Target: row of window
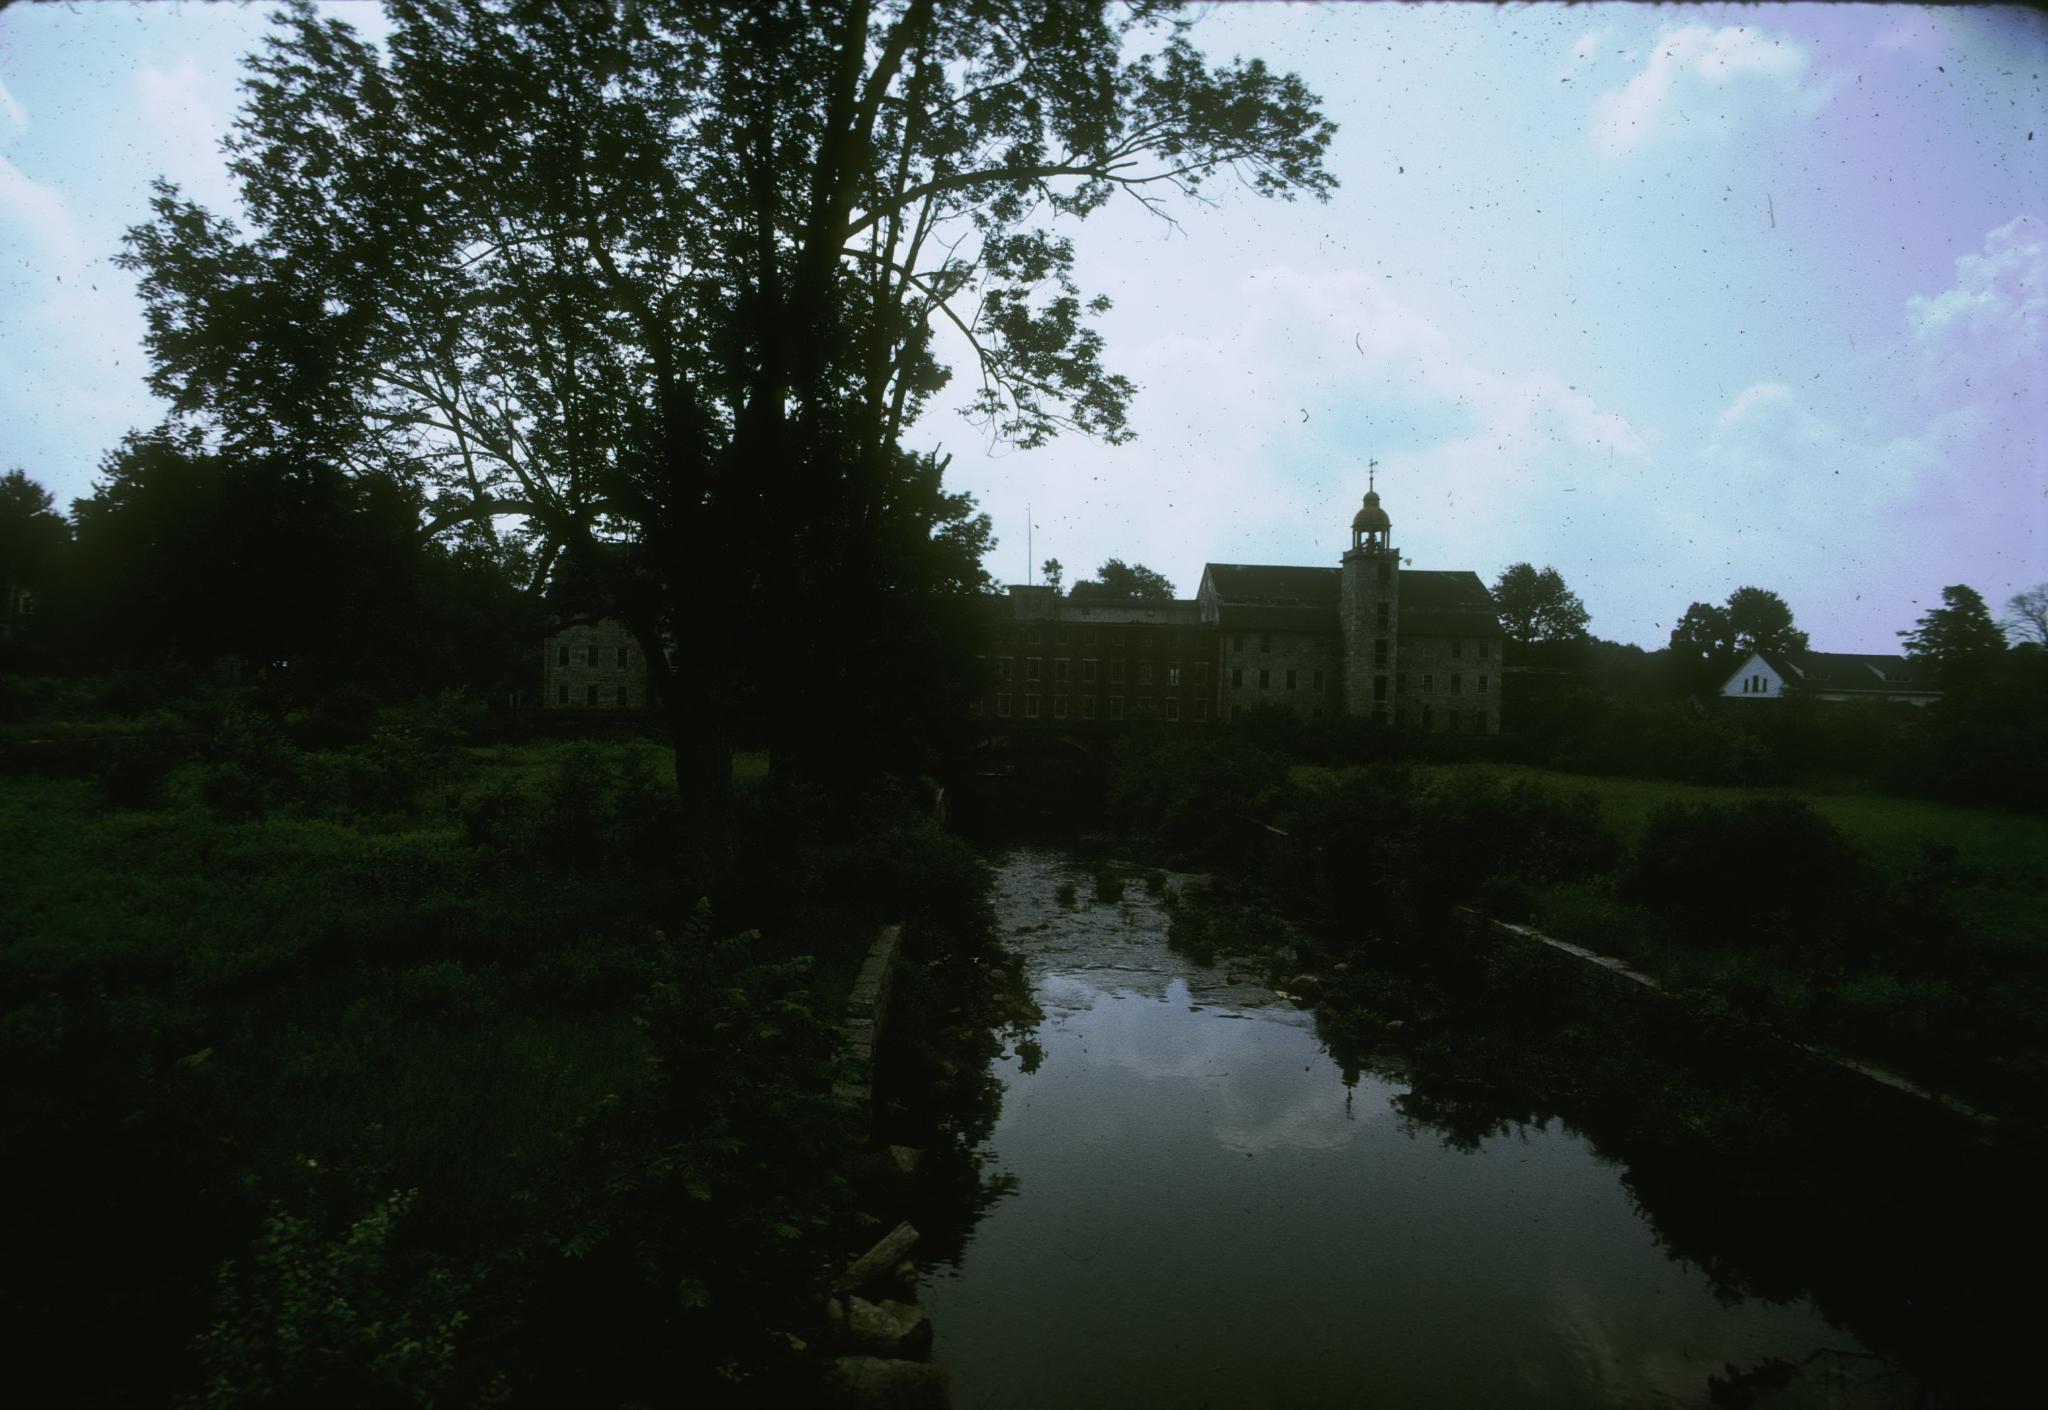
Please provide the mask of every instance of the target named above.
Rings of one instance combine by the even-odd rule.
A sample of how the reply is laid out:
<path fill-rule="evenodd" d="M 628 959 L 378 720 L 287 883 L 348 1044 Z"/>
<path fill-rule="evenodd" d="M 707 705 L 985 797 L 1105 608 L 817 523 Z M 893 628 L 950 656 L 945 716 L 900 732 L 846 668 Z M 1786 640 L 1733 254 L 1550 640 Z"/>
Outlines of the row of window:
<path fill-rule="evenodd" d="M 1270 668 L 1261 668 L 1256 671 L 1257 689 L 1271 688 L 1273 672 Z M 1284 670 L 1284 689 L 1293 690 L 1299 688 L 1299 678 L 1303 673 L 1293 669 Z M 1325 673 L 1321 669 L 1308 673 L 1312 681 L 1308 688 L 1314 691 L 1325 690 Z M 1232 667 L 1231 672 L 1231 687 L 1240 689 L 1245 687 L 1246 668 Z"/>
<path fill-rule="evenodd" d="M 615 649 L 615 668 L 626 669 L 630 662 L 629 648 L 622 646 Z M 557 650 L 557 667 L 566 667 L 570 665 L 571 655 L 571 647 L 562 644 Z M 597 667 L 600 663 L 600 648 L 596 646 L 585 647 L 586 664 L 590 667 Z"/>
<path fill-rule="evenodd" d="M 1743 686 L 1743 693 L 1768 693 L 1767 685 L 1764 678 L 1761 674 L 1746 676 Z"/>
<path fill-rule="evenodd" d="M 583 705 L 595 708 L 603 703 L 600 693 L 602 688 L 594 684 L 584 687 Z M 627 686 L 618 686 L 613 693 L 612 703 L 615 708 L 631 708 L 631 693 Z M 571 688 L 565 684 L 556 686 L 556 703 L 559 707 L 571 705 Z"/>
<path fill-rule="evenodd" d="M 1185 678 L 1195 685 L 1207 685 L 1210 681 L 1210 666 L 1206 663 L 1197 663 L 1187 669 L 1178 661 L 1162 666 L 1164 683 L 1170 686 L 1183 685 L 1185 669 L 1192 673 Z M 1085 658 L 1080 661 L 1080 678 L 1084 683 L 1098 680 L 1098 659 Z M 1062 682 L 1070 679 L 1070 661 L 1066 657 L 1052 660 L 1052 680 Z M 1025 681 L 1034 682 L 1041 680 L 1043 659 L 1034 657 L 1025 659 Z M 1137 664 L 1136 683 L 1146 685 L 1154 683 L 1154 663 L 1140 660 Z M 1003 657 L 996 660 L 996 676 L 1000 682 L 1012 680 L 1013 658 Z M 1126 677 L 1126 664 L 1122 659 L 1109 662 L 1109 681 L 1120 684 Z"/>
<path fill-rule="evenodd" d="M 1255 636 L 1257 652 L 1269 654 L 1273 651 L 1274 634 L 1269 632 L 1253 634 L 1237 632 L 1232 634 L 1232 650 L 1240 654 L 1245 652 L 1248 636 Z M 1374 641 L 1375 664 L 1385 664 L 1390 650 L 1390 641 L 1383 638 Z M 1383 631 L 1390 629 L 1390 616 L 1387 604 L 1379 604 L 1376 613 L 1376 627 Z M 1491 641 L 1479 638 L 1473 643 L 1477 659 L 1490 659 Z M 1450 654 L 1454 659 L 1463 657 L 1466 643 L 1463 639 L 1453 639 L 1450 644 Z M 1330 641 L 1328 637 L 1308 636 L 1303 640 L 1310 645 Z"/>
<path fill-rule="evenodd" d="M 1141 650 L 1152 650 L 1162 633 L 1159 629 L 1113 627 L 1115 628 L 1095 628 L 1091 634 L 1082 636 L 1083 645 L 1091 638 L 1120 649 L 1131 643 Z M 1061 626 L 1049 632 L 1036 626 L 1020 630 L 1021 634 L 1030 646 L 1038 646 L 1045 643 L 1049 636 L 1053 645 L 1068 646 L 1070 639 L 1068 628 Z"/>
<path fill-rule="evenodd" d="M 1021 716 L 1028 719 L 1040 718 L 1042 697 L 1037 693 L 1023 695 Z M 1121 695 L 1111 695 L 1106 700 L 1105 717 L 1110 720 L 1125 719 L 1125 700 Z M 1097 697 L 1088 695 L 1079 698 L 1078 719 L 1089 720 L 1097 719 Z M 1064 719 L 1069 718 L 1069 697 L 1062 695 L 1051 697 L 1049 718 Z M 1005 719 L 1012 714 L 1012 696 L 1007 693 L 998 693 L 994 698 L 994 714 Z M 1171 723 L 1181 721 L 1181 702 L 1174 697 L 1163 700 L 1163 718 Z M 1208 700 L 1198 699 L 1192 702 L 1191 720 L 1202 723 L 1210 718 L 1210 706 Z M 980 713 L 979 700 L 970 703 L 970 713 Z"/>

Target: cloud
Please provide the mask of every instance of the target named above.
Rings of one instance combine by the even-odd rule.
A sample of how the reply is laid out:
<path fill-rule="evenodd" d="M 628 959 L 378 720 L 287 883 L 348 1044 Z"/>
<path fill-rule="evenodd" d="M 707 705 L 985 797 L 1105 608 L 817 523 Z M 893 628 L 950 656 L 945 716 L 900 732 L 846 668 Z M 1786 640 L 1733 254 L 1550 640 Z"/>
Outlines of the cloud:
<path fill-rule="evenodd" d="M 29 116 L 26 110 L 7 88 L 4 82 L 0 82 L 0 135 L 6 135 L 25 130 L 29 125 Z"/>
<path fill-rule="evenodd" d="M 1936 295 L 1909 297 L 1905 315 L 1924 393 L 1980 403 L 2003 394 L 2039 405 L 2045 329 L 2048 325 L 2048 224 L 2032 214 L 2023 214 L 1987 233 L 1981 252 L 1965 254 L 1955 261 L 1956 282 Z"/>
<path fill-rule="evenodd" d="M 151 136 L 149 152 L 161 171 L 189 195 L 217 213 L 234 214 L 239 212 L 239 192 L 226 170 L 219 143 L 228 130 L 228 121 L 208 96 L 209 76 L 191 53 L 185 53 L 169 69 L 145 64 L 135 75 L 136 101 Z"/>
<path fill-rule="evenodd" d="M 1628 156 L 1665 139 L 1688 135 L 1727 137 L 1738 123 L 1742 104 L 1755 100 L 1783 110 L 1812 111 L 1827 100 L 1829 86 L 1803 82 L 1810 63 L 1803 47 L 1741 25 L 1717 29 L 1695 24 L 1666 32 L 1652 47 L 1646 66 L 1623 86 L 1598 94 L 1591 111 L 1591 137 L 1595 148 L 1608 157 Z"/>

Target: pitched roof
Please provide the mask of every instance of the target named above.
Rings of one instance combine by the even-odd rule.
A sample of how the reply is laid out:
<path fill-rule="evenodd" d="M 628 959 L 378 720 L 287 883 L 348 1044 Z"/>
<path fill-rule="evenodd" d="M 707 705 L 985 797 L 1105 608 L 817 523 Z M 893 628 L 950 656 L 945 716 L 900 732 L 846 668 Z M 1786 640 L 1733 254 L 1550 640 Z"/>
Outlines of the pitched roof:
<path fill-rule="evenodd" d="M 1910 659 L 1902 655 L 1808 652 L 1792 655 L 1775 652 L 1757 652 L 1782 679 L 1797 687 L 1838 692 L 1860 691 L 1884 694 L 1911 691 L 1933 692 L 1936 688 Z"/>
<path fill-rule="evenodd" d="M 1432 636 L 1498 636 L 1502 634 L 1490 592 L 1475 572 L 1456 570 L 1403 570 L 1399 577 L 1399 632 L 1403 635 Z"/>
<path fill-rule="evenodd" d="M 1204 575 L 1215 589 L 1220 603 L 1277 607 L 1336 607 L 1339 598 L 1341 569 L 1334 568 L 1207 563 Z"/>

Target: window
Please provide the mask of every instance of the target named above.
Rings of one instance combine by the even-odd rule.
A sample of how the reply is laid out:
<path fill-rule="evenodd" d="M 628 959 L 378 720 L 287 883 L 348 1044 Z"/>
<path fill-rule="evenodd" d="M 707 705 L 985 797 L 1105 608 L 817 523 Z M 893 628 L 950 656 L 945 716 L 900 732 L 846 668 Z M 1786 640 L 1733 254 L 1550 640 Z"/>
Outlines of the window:
<path fill-rule="evenodd" d="M 585 702 L 586 706 L 597 706 L 599 686 L 589 684 L 586 688 Z M 593 654 L 596 650 L 592 648 Z"/>
<path fill-rule="evenodd" d="M 1242 688 L 1244 671 L 1242 667 L 1233 667 L 1231 673 L 1231 684 L 1233 688 Z"/>
<path fill-rule="evenodd" d="M 1081 718 L 1091 720 L 1096 717 L 1096 698 L 1091 695 L 1082 697 L 1081 704 Z"/>
<path fill-rule="evenodd" d="M 1384 674 L 1373 677 L 1373 698 L 1375 702 L 1383 702 L 1387 699 L 1388 691 L 1388 679 Z"/>
<path fill-rule="evenodd" d="M 1108 717 L 1112 720 L 1121 720 L 1124 715 L 1124 702 L 1122 696 L 1110 696 L 1108 703 Z"/>
<path fill-rule="evenodd" d="M 1054 680 L 1063 682 L 1069 679 L 1069 661 L 1063 657 L 1054 661 Z"/>
<path fill-rule="evenodd" d="M 1451 643 L 1451 656 L 1453 660 L 1461 659 L 1465 654 L 1465 643 L 1461 641 L 1455 641 Z"/>
<path fill-rule="evenodd" d="M 1325 689 L 1325 678 L 1323 670 L 1315 670 L 1312 677 L 1312 689 L 1319 692 Z"/>
<path fill-rule="evenodd" d="M 1405 694 L 1407 689 L 1405 672 L 1397 672 L 1395 675 L 1395 683 L 1394 688 L 1397 694 Z"/>
<path fill-rule="evenodd" d="M 1036 694 L 1027 694 L 1024 698 L 1024 717 L 1029 718 L 1037 718 L 1039 714 L 1039 705 L 1040 697 Z"/>
<path fill-rule="evenodd" d="M 570 648 L 566 645 L 559 645 L 557 656 L 557 666 L 564 667 L 569 665 Z"/>
<path fill-rule="evenodd" d="M 1489 676 L 1483 674 L 1477 677 L 1477 690 L 1479 694 L 1489 694 Z"/>
<path fill-rule="evenodd" d="M 1056 696 L 1053 702 L 1053 717 L 1057 719 L 1066 719 L 1068 714 L 1068 702 L 1065 696 Z"/>
<path fill-rule="evenodd" d="M 1012 679 L 1013 658 L 998 658 L 997 667 L 997 677 L 999 681 L 1007 682 Z"/>
<path fill-rule="evenodd" d="M 1059 645 L 1068 645 L 1068 633 L 1066 628 L 1062 627 L 1056 631 L 1056 643 Z"/>
<path fill-rule="evenodd" d="M 1433 673 L 1425 672 L 1422 677 L 1422 690 L 1425 694 L 1434 693 L 1435 687 Z"/>
<path fill-rule="evenodd" d="M 1122 683 L 1125 678 L 1125 662 L 1121 660 L 1112 661 L 1110 677 L 1112 683 Z"/>
<path fill-rule="evenodd" d="M 969 711 L 970 715 L 977 716 L 981 715 L 983 707 L 981 699 L 977 697 L 969 701 Z"/>
<path fill-rule="evenodd" d="M 1290 669 L 1285 672 L 1285 688 L 1289 690 L 1293 690 L 1297 688 L 1297 670 Z"/>
<path fill-rule="evenodd" d="M 1269 669 L 1261 668 L 1258 674 L 1258 688 L 1262 690 L 1269 688 L 1271 673 Z"/>
<path fill-rule="evenodd" d="M 597 667 L 599 659 L 599 649 L 595 646 L 591 646 L 587 648 L 587 664 L 591 667 Z"/>
<path fill-rule="evenodd" d="M 557 687 L 557 705 L 565 706 L 570 703 L 570 689 L 568 685 L 564 684 Z"/>
<path fill-rule="evenodd" d="M 1148 685 L 1152 683 L 1153 677 L 1152 663 L 1148 660 L 1139 662 L 1137 680 L 1140 685 Z"/>
<path fill-rule="evenodd" d="M 1243 707 L 1234 703 L 1231 708 L 1231 713 L 1230 718 L 1234 721 L 1241 719 Z"/>
<path fill-rule="evenodd" d="M 1375 624 L 1379 630 L 1384 631 L 1390 627 L 1390 604 L 1381 601 L 1377 606 Z"/>
<path fill-rule="evenodd" d="M 1041 658 L 1027 658 L 1026 665 L 1026 682 L 1034 682 L 1041 679 Z"/>
<path fill-rule="evenodd" d="M 628 648 L 621 646 L 616 649 L 616 657 L 615 664 L 617 669 L 626 669 L 628 665 Z"/>
<path fill-rule="evenodd" d="M 1181 686 L 1182 667 L 1176 663 L 1168 666 L 1166 672 L 1166 684 L 1175 687 Z"/>
<path fill-rule="evenodd" d="M 1093 658 L 1087 658 L 1082 661 L 1082 672 L 1081 679 L 1085 682 L 1094 682 L 1097 678 L 1097 660 Z"/>
<path fill-rule="evenodd" d="M 1447 721 L 1446 726 L 1447 732 L 1456 733 L 1460 727 L 1460 712 L 1455 709 L 1447 711 Z"/>
<path fill-rule="evenodd" d="M 996 714 L 1000 717 L 1008 717 L 1011 712 L 1011 698 L 1009 694 L 1003 693 L 996 696 Z"/>
<path fill-rule="evenodd" d="M 1450 692 L 1454 695 L 1462 694 L 1462 676 L 1458 674 L 1452 674 L 1450 678 Z"/>
<path fill-rule="evenodd" d="M 617 707 L 622 709 L 629 708 L 630 704 L 628 687 L 620 686 L 616 690 L 616 701 Z"/>
<path fill-rule="evenodd" d="M 1374 642 L 1374 665 L 1383 667 L 1389 663 L 1389 641 L 1385 638 L 1377 638 Z"/>
<path fill-rule="evenodd" d="M 1384 588 L 1391 586 L 1391 564 L 1382 560 L 1377 567 L 1377 586 Z"/>
<path fill-rule="evenodd" d="M 1210 684 L 1210 664 L 1197 662 L 1193 667 L 1193 681 L 1197 686 Z"/>
<path fill-rule="evenodd" d="M 1387 712 L 1383 709 L 1375 709 L 1371 714 L 1371 721 L 1374 726 L 1385 727 L 1388 721 Z"/>
<path fill-rule="evenodd" d="M 1028 642 L 1032 645 L 1037 645 L 1041 643 L 1041 630 L 1033 626 L 1028 633 Z"/>
<path fill-rule="evenodd" d="M 1486 640 L 1480 640 L 1477 646 L 1477 654 L 1480 659 L 1488 659 L 1490 655 L 1490 642 Z"/>
<path fill-rule="evenodd" d="M 1422 707 L 1421 718 L 1421 726 L 1426 731 L 1431 729 L 1433 725 L 1433 707 L 1426 704 Z"/>
<path fill-rule="evenodd" d="M 1244 643 L 1244 636 L 1243 632 L 1233 633 L 1232 644 L 1232 649 L 1236 652 L 1241 653 L 1245 650 Z"/>
<path fill-rule="evenodd" d="M 1177 722 L 1179 718 L 1179 702 L 1177 698 L 1168 698 L 1165 703 L 1165 719 L 1170 722 Z"/>
<path fill-rule="evenodd" d="M 1209 702 L 1198 698 L 1194 703 L 1194 720 L 1198 722 L 1206 722 L 1209 717 Z"/>
<path fill-rule="evenodd" d="M 1259 649 L 1261 653 L 1270 653 L 1272 649 L 1272 633 L 1260 633 L 1259 644 Z"/>

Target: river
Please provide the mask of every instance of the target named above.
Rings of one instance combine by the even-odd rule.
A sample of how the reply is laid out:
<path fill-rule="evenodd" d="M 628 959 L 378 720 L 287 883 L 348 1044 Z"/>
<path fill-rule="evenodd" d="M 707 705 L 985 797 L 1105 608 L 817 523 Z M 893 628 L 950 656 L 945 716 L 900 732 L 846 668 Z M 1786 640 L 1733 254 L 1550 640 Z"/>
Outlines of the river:
<path fill-rule="evenodd" d="M 1704 1271 L 1668 1256 L 1612 1161 L 1558 1120 L 1463 1145 L 1402 1117 L 1399 1080 L 1363 1073 L 1350 1087 L 1301 1007 L 1220 967 L 1205 970 L 1168 949 L 1166 913 L 1134 880 L 1121 903 L 1091 902 L 1089 880 L 1057 852 L 1015 850 L 998 869 L 998 916 L 1045 1013 L 1035 1035 L 1000 1059 L 1003 1105 L 988 1142 L 989 1165 L 1016 1184 L 969 1232 L 957 1262 L 930 1270 L 922 1293 L 963 1410 L 1009 1407 L 1606 1406 L 1709 1405 L 1709 1377 L 1780 1360 L 1806 1369 L 1756 1405 L 1886 1405 L 1854 1338 L 1828 1324 L 1806 1299 L 1777 1303 L 1720 1296 Z M 1072 908 L 1054 899 L 1062 880 L 1079 885 Z"/>

